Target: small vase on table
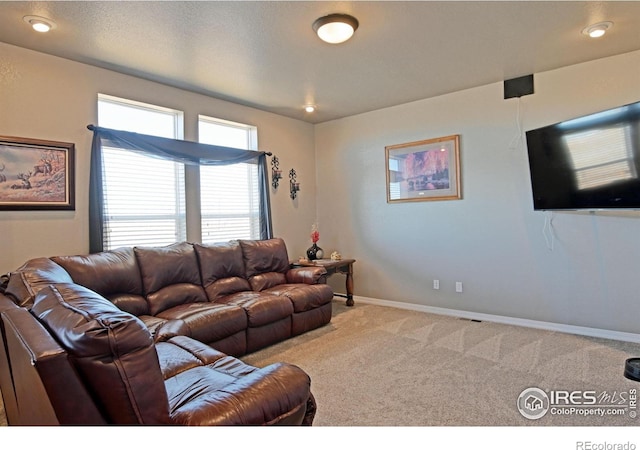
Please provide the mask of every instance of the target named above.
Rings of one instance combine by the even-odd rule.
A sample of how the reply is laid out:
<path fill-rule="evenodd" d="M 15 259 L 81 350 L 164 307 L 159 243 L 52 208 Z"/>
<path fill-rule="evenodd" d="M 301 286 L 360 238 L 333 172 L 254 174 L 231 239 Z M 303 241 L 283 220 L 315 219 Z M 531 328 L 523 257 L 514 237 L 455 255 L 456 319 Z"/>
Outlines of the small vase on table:
<path fill-rule="evenodd" d="M 312 227 L 311 235 L 310 236 L 312 241 L 312 245 L 307 251 L 307 256 L 309 260 L 313 260 L 322 259 L 324 255 L 323 251 L 317 244 L 319 237 L 319 232 L 315 223 Z"/>
<path fill-rule="evenodd" d="M 321 248 L 314 242 L 311 247 L 307 250 L 307 256 L 309 260 L 313 260 L 322 259 L 324 255 L 323 249 Z"/>

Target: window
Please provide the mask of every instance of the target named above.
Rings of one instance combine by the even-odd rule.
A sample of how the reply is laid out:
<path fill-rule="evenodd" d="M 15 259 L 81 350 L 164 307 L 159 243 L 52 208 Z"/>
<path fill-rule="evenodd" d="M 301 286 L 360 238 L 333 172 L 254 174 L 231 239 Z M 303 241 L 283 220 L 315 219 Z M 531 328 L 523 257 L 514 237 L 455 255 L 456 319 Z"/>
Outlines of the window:
<path fill-rule="evenodd" d="M 200 166 L 200 177 L 201 227 L 202 243 L 212 243 L 226 241 L 233 239 L 260 239 L 260 199 L 258 165 L 248 163 L 241 163 L 224 166 Z M 252 150 L 256 149 L 256 128 L 248 125 L 203 116 L 199 116 L 199 142 L 209 144 Z"/>
<path fill-rule="evenodd" d="M 90 251 L 96 252 L 124 246 L 159 246 L 181 241 L 212 243 L 237 239 L 267 239 L 272 237 L 265 152 L 255 151 L 257 130 L 252 126 L 199 116 L 200 144 L 182 140 L 183 113 L 179 111 L 99 94 L 98 101 L 99 126 L 95 130 L 93 150 L 91 157 L 90 206 Z M 188 188 L 190 196 L 184 195 Z M 192 168 L 186 171 L 185 164 Z"/>
<path fill-rule="evenodd" d="M 118 148 L 104 147 L 102 155 L 104 213 L 103 242 L 104 250 L 125 246 L 141 245 L 156 246 L 186 240 L 185 197 L 184 165 L 170 161 L 153 158 Z M 99 94 L 98 103 L 99 126 L 157 136 L 177 139 L 182 138 L 182 112 Z"/>

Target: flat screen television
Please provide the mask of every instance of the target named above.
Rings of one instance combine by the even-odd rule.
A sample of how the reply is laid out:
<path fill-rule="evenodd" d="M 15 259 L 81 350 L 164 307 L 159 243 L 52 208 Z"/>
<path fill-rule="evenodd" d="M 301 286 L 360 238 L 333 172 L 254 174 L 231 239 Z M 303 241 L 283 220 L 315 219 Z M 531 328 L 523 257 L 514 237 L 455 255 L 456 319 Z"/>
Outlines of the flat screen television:
<path fill-rule="evenodd" d="M 526 136 L 534 210 L 587 210 L 640 209 L 640 102 L 639 102 L 527 131 Z"/>

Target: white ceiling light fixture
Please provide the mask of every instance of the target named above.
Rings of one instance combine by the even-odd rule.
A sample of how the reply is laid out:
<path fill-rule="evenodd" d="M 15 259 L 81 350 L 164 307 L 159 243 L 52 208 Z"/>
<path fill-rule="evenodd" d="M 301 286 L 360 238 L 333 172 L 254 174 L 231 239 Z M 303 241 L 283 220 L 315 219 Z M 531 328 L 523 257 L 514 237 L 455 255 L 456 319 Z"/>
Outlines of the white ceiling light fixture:
<path fill-rule="evenodd" d="M 336 44 L 344 42 L 350 39 L 359 26 L 359 23 L 357 19 L 349 15 L 343 14 L 330 14 L 316 20 L 313 24 L 313 28 L 319 37 L 319 38 L 328 43 Z"/>
<path fill-rule="evenodd" d="M 597 38 L 603 36 L 608 30 L 612 28 L 613 22 L 608 21 L 604 22 L 601 22 L 587 26 L 582 31 L 583 34 L 589 36 L 593 38 Z"/>
<path fill-rule="evenodd" d="M 304 108 L 307 113 L 313 113 L 315 110 L 316 109 L 314 105 L 306 105 L 305 108 Z"/>
<path fill-rule="evenodd" d="M 38 16 L 29 15 L 22 18 L 27 23 L 36 31 L 41 33 L 45 33 L 51 30 L 56 28 L 56 24 L 50 19 Z"/>

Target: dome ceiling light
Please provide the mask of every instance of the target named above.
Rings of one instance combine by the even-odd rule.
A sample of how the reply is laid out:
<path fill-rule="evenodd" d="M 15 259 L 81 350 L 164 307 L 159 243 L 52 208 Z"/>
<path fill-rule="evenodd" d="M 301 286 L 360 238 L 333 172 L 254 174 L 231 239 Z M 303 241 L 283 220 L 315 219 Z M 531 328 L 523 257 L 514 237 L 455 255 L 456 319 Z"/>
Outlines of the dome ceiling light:
<path fill-rule="evenodd" d="M 342 14 L 330 14 L 316 20 L 313 24 L 313 28 L 319 38 L 328 43 L 335 44 L 341 43 L 346 41 L 352 36 L 359 25 L 358 20 L 350 15 Z"/>
<path fill-rule="evenodd" d="M 582 30 L 582 33 L 593 38 L 597 38 L 603 36 L 608 30 L 612 28 L 613 23 L 609 21 L 605 21 L 607 22 L 602 22 L 590 25 L 586 27 Z"/>
<path fill-rule="evenodd" d="M 29 15 L 22 18 L 27 23 L 36 31 L 41 33 L 45 33 L 51 30 L 56 28 L 56 24 L 50 19 L 38 16 Z"/>

